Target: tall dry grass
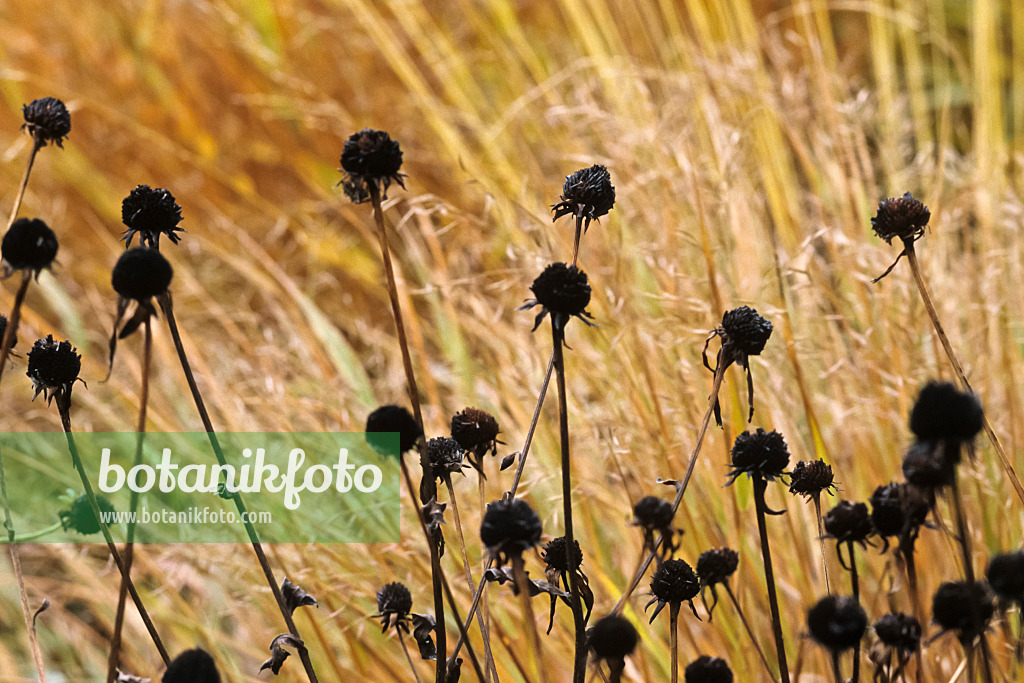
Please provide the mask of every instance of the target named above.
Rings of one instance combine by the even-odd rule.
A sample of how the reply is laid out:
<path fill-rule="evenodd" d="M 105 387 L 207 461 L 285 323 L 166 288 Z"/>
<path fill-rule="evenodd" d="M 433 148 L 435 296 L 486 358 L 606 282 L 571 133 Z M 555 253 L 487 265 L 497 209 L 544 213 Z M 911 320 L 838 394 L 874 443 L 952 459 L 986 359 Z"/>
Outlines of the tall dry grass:
<path fill-rule="evenodd" d="M 64 150 L 40 154 L 21 213 L 45 218 L 61 237 L 60 267 L 30 291 L 19 338 L 58 334 L 79 346 L 89 389 L 76 392 L 75 420 L 81 430 L 129 430 L 138 401 L 139 357 L 127 343 L 111 382 L 101 385 L 113 301 L 108 275 L 119 251 L 120 201 L 138 182 L 171 188 L 185 212 L 183 245 L 172 250 L 178 316 L 216 426 L 223 430 L 359 430 L 376 404 L 403 400 L 404 382 L 369 215 L 339 197 L 337 163 L 344 137 L 365 125 L 388 130 L 403 144 L 409 192 L 391 191 L 388 212 L 400 244 L 396 263 L 429 436 L 443 434 L 453 412 L 474 404 L 497 415 L 510 451 L 523 439 L 549 353 L 529 314 L 513 312 L 544 263 L 567 258 L 573 231 L 549 220 L 564 175 L 591 162 L 608 165 L 618 192 L 617 207 L 586 237 L 580 261 L 594 284 L 595 330 L 569 329 L 576 530 L 600 613 L 617 599 L 641 550 L 639 534 L 628 525 L 632 503 L 684 469 L 711 382 L 698 357 L 703 339 L 727 308 L 750 303 L 776 324 L 777 331 L 753 369 L 759 384 L 754 424 L 782 431 L 796 459 L 824 457 L 833 465 L 843 496 L 860 500 L 898 475 L 909 407 L 926 378 L 952 377 L 906 268 L 872 285 L 896 253 L 869 233 L 876 201 L 910 190 L 932 207 L 932 223 L 918 249 L 947 330 L 1011 457 L 1021 470 L 1024 239 L 1024 6 L 1007 1 L 834 2 L 591 0 L 452 2 L 321 0 L 80 3 L 9 0 L 0 4 L 0 203 L 9 208 L 31 140 L 18 132 L 21 104 L 46 94 L 63 98 L 72 110 L 72 131 Z M 274 566 L 320 600 L 320 610 L 300 610 L 298 621 L 323 679 L 404 680 L 409 675 L 397 642 L 383 638 L 372 620 L 374 591 L 386 580 L 404 581 L 422 611 L 430 604 L 428 551 L 404 510 L 405 541 L 393 547 L 270 547 Z M 273 600 L 252 562 L 234 547 L 138 547 L 134 574 L 164 638 L 175 651 L 198 644 L 216 654 L 226 681 L 252 680 L 279 625 Z M 100 680 L 116 604 L 117 572 L 94 546 L 39 546 L 23 551 L 30 596 L 54 602 L 39 620 L 44 659 L 70 680 Z M 724 430 L 713 430 L 680 516 L 683 558 L 726 544 L 742 552 L 736 594 L 766 645 L 771 633 L 748 488 L 723 489 L 728 446 L 744 427 L 745 386 L 736 369 L 723 385 Z M 828 656 L 804 638 L 804 610 L 824 593 L 812 507 L 772 492 L 768 504 L 789 511 L 772 525 L 792 671 L 828 673 Z M 1022 512 L 986 443 L 962 484 L 978 559 L 1020 543 Z M 561 529 L 557 410 L 548 402 L 523 484 L 549 530 Z M 723 607 L 712 624 L 681 621 L 681 659 L 715 653 L 728 659 L 742 681 L 760 675 L 739 621 Z M 199 429 L 166 333 L 154 335 L 151 430 Z M 0 670 L 5 681 L 33 675 L 12 575 L 0 571 Z M 527 671 L 517 602 L 503 592 L 490 603 L 501 680 L 521 680 Z M 59 426 L 13 367 L 0 399 L 4 430 L 57 430 Z M 861 567 L 862 595 L 871 618 L 907 603 L 894 562 L 869 551 Z M 648 682 L 668 678 L 667 621 L 647 628 L 639 595 L 627 610 L 645 637 L 626 674 Z M 924 595 L 958 573 L 951 540 L 938 531 L 923 532 L 918 561 Z M 131 609 L 123 647 L 126 668 L 158 678 L 159 660 Z M 572 615 L 561 609 L 544 657 L 556 681 L 571 671 Z M 962 659 L 959 646 L 935 646 L 925 656 L 935 680 L 948 680 Z M 303 680 L 297 661 L 288 662 L 279 680 Z M 487 489 L 496 498 L 508 482 L 493 474 Z M 38 463 L 59 478 L 67 463 Z M 0 311 L 9 308 L 13 288 L 4 285 Z M 455 552 L 447 553 L 448 575 L 457 577 Z"/>

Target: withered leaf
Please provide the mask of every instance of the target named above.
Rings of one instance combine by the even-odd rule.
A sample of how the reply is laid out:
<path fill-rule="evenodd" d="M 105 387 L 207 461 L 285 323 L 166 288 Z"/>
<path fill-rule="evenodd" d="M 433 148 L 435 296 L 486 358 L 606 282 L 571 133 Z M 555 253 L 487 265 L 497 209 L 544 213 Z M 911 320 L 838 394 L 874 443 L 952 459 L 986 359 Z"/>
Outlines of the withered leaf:
<path fill-rule="evenodd" d="M 458 683 L 461 675 L 461 667 L 463 660 L 459 657 L 448 660 L 448 665 L 446 675 L 446 683 Z"/>
<path fill-rule="evenodd" d="M 516 458 L 519 454 L 518 450 L 503 457 L 500 464 L 500 471 L 503 471 L 507 469 L 515 462 Z"/>
<path fill-rule="evenodd" d="M 285 576 L 281 587 L 281 591 L 286 605 L 291 615 L 298 607 L 305 606 L 313 606 L 318 607 L 317 600 L 301 588 L 293 583 Z"/>
<path fill-rule="evenodd" d="M 445 543 L 443 533 L 441 526 L 444 522 L 443 514 L 446 508 L 446 504 L 441 504 L 437 502 L 436 498 L 431 498 L 421 509 L 428 533 L 438 549 L 438 554 L 441 558 L 444 553 Z"/>
<path fill-rule="evenodd" d="M 277 675 L 286 660 L 291 654 L 284 649 L 284 645 L 297 649 L 304 649 L 305 645 L 301 639 L 293 634 L 287 634 L 281 634 L 275 637 L 270 646 L 271 657 L 262 664 L 259 671 L 262 671 L 269 668 L 273 674 Z"/>
<path fill-rule="evenodd" d="M 119 669 L 117 669 L 117 678 L 115 679 L 115 683 L 150 683 L 151 679 L 149 678 L 144 678 L 123 672 Z"/>
<path fill-rule="evenodd" d="M 436 619 L 431 615 L 412 613 L 410 616 L 413 623 L 413 635 L 418 645 L 422 659 L 427 660 L 436 660 L 437 656 L 436 647 L 434 643 L 432 635 L 436 628 Z"/>
<path fill-rule="evenodd" d="M 51 601 L 45 597 L 39 608 L 34 612 L 32 620 L 32 625 L 33 631 L 36 627 L 36 620 L 40 614 L 48 609 L 51 605 Z"/>
<path fill-rule="evenodd" d="M 509 583 L 514 595 L 519 595 L 519 587 L 515 580 L 512 568 L 508 567 L 492 567 L 485 570 L 484 577 L 486 581 L 502 584 Z M 544 593 L 557 597 L 568 598 L 569 594 L 561 590 L 555 585 L 546 581 L 529 579 L 527 572 L 527 585 L 531 598 Z"/>

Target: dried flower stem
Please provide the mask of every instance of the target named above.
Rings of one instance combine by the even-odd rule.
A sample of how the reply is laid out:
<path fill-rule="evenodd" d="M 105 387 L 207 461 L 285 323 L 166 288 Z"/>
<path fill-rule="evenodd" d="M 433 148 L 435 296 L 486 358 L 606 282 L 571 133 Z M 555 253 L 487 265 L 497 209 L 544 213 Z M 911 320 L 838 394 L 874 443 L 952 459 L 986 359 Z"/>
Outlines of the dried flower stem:
<path fill-rule="evenodd" d="M 480 610 L 481 625 L 484 636 L 485 656 L 488 668 L 485 683 L 490 683 L 491 680 L 498 681 L 498 677 L 490 641 L 490 618 L 488 597 L 485 592 L 481 597 L 482 603 Z M 481 468 L 478 474 L 479 510 L 482 519 L 486 506 L 486 486 L 483 471 L 484 464 L 483 453 L 479 453 L 478 458 Z M 486 570 L 489 563 L 485 557 L 481 568 L 482 572 Z M 471 594 L 474 590 L 473 586 L 469 586 Z"/>
<path fill-rule="evenodd" d="M 407 644 L 404 639 L 402 629 L 396 629 L 402 648 L 414 677 L 415 683 L 421 683 L 421 682 L 414 663 L 411 657 Z"/>
<path fill-rule="evenodd" d="M 533 651 L 534 664 L 537 677 L 542 683 L 547 683 L 547 671 L 544 663 L 540 639 L 533 610 L 529 587 L 522 556 L 512 557 L 513 572 L 523 609 L 525 626 L 530 636 L 530 640 Z"/>
<path fill-rule="evenodd" d="M 831 657 L 832 667 L 835 679 L 835 683 L 845 683 L 845 679 L 842 677 L 840 667 L 840 657 L 838 651 L 831 651 Z"/>
<path fill-rule="evenodd" d="M 762 478 L 756 475 L 753 479 L 753 486 L 759 533 L 765 572 L 766 583 L 772 620 L 773 631 L 778 655 L 778 661 L 781 680 L 785 683 L 790 682 L 781 622 L 770 551 L 769 541 L 766 529 L 766 512 L 765 493 L 768 483 Z"/>
<path fill-rule="evenodd" d="M 722 360 L 723 355 L 720 349 L 711 392 L 696 443 L 690 457 L 688 466 L 683 481 L 678 485 L 672 509 L 674 515 L 681 503 L 687 487 L 694 471 L 697 458 L 701 450 L 714 408 L 716 404 L 726 368 Z M 661 534 L 635 572 L 628 588 L 613 608 L 612 613 L 619 614 L 634 591 L 639 584 L 648 568 L 656 556 L 659 548 L 666 538 Z"/>
<path fill-rule="evenodd" d="M 774 674 L 766 656 L 732 590 L 728 583 L 724 582 L 723 584 L 746 631 L 765 668 L 770 678 L 774 680 Z"/>
<path fill-rule="evenodd" d="M 33 146 L 29 156 L 27 166 L 17 193 L 7 225 L 8 230 L 14 222 L 20 209 L 35 158 L 38 152 L 46 143 L 41 144 L 38 140 L 34 140 Z"/>
<path fill-rule="evenodd" d="M 904 250 L 907 256 L 917 286 L 936 333 L 959 380 L 968 391 L 974 392 L 953 349 L 941 323 L 923 277 L 917 257 L 913 242 L 906 242 Z M 1013 487 L 1020 502 L 1024 505 L 1024 489 L 1011 462 L 1008 458 L 1002 445 L 984 412 L 982 416 L 983 428 L 993 447 Z"/>
<path fill-rule="evenodd" d="M 823 524 L 823 519 L 821 513 L 820 491 L 812 494 L 812 499 L 814 504 L 819 538 L 819 545 L 826 587 L 826 594 L 831 595 L 828 567 L 826 555 L 826 535 Z"/>
<path fill-rule="evenodd" d="M 130 498 L 130 507 L 131 515 L 129 519 L 124 554 L 124 572 L 120 583 L 118 601 L 108 663 L 107 683 L 115 683 L 120 656 L 121 638 L 127 593 L 127 579 L 130 575 L 134 552 L 133 547 L 135 531 L 135 515 L 138 505 L 139 493 L 133 489 Z M 144 323 L 144 344 L 141 377 L 139 416 L 137 426 L 137 439 L 134 466 L 142 464 L 143 448 L 149 392 L 149 375 L 152 352 L 152 331 L 151 320 L 147 318 Z"/>
<path fill-rule="evenodd" d="M 516 471 L 511 488 L 505 495 L 505 500 L 510 500 L 515 497 L 517 489 L 521 479 L 534 434 L 536 429 L 554 368 L 555 355 L 553 351 L 547 367 L 546 373 L 539 392 L 537 401 L 524 444 L 519 456 Z"/>
<path fill-rule="evenodd" d="M 969 536 L 958 482 L 959 478 L 958 473 L 954 473 L 951 486 L 951 496 L 953 503 L 956 520 L 958 541 L 961 550 L 966 581 L 973 591 L 975 584 L 975 577 Z M 989 649 L 985 633 L 982 631 L 979 636 L 979 643 L 982 656 L 982 672 L 984 683 L 992 683 L 993 679 L 992 675 Z M 971 600 L 971 609 L 974 613 L 973 618 L 975 622 L 979 621 L 977 600 Z M 973 676 L 970 680 L 974 680 Z"/>
<path fill-rule="evenodd" d="M 30 270 L 24 270 L 22 276 L 22 281 L 16 293 L 12 308 L 0 347 L 0 378 L 2 378 L 7 359 L 10 353 L 20 319 L 20 311 L 24 302 L 29 284 L 32 278 Z"/>
<path fill-rule="evenodd" d="M 671 669 L 671 683 L 678 683 L 678 618 L 680 603 L 670 603 L 670 647 Z"/>
<path fill-rule="evenodd" d="M 113 541 L 108 525 L 104 521 L 95 495 L 83 464 L 73 436 L 70 414 L 70 398 L 66 392 L 62 391 L 55 396 L 57 406 L 73 463 L 81 479 L 85 493 L 112 557 L 127 586 L 128 591 L 165 665 L 170 664 L 170 658 L 140 597 L 129 575 L 125 570 L 125 564 Z"/>
<path fill-rule="evenodd" d="M 218 463 L 222 466 L 226 466 L 226 461 L 201 394 L 196 383 L 174 316 L 170 291 L 156 297 L 166 320 L 184 374 L 198 412 Z M 246 532 L 268 584 L 271 589 L 286 625 L 290 633 L 301 639 L 300 635 L 286 603 L 255 529 L 248 519 L 247 511 L 239 491 L 232 496 Z M 306 647 L 297 648 L 300 659 L 310 683 L 319 683 Z"/>
<path fill-rule="evenodd" d="M 0 452 L 0 499 L 2 503 L 4 514 L 4 527 L 7 531 L 8 541 L 8 547 L 19 593 L 20 603 L 28 637 L 30 650 L 40 683 L 46 683 L 45 668 L 38 642 L 33 621 L 33 617 L 29 604 L 15 531 L 11 517 L 9 501 L 6 489 L 6 482 L 3 465 L 2 454 Z"/>

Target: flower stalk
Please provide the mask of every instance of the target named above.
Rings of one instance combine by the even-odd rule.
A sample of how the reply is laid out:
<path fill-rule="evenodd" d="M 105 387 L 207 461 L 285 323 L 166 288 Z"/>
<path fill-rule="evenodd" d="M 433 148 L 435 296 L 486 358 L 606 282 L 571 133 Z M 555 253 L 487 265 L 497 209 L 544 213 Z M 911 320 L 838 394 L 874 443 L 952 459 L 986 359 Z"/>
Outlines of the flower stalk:
<path fill-rule="evenodd" d="M 0 380 L 2 378 L 7 359 L 12 349 L 20 319 L 20 312 L 23 305 L 32 276 L 31 271 L 25 270 L 22 274 L 22 280 L 16 293 L 11 313 L 8 318 L 6 327 L 0 343 Z"/>
<path fill-rule="evenodd" d="M 768 537 L 766 527 L 766 513 L 765 492 L 768 484 L 761 476 L 753 476 L 753 483 L 754 494 L 760 540 L 770 609 L 772 620 L 773 634 L 777 648 L 779 670 L 782 681 L 786 683 L 790 680 L 789 675 L 783 635 Z"/>

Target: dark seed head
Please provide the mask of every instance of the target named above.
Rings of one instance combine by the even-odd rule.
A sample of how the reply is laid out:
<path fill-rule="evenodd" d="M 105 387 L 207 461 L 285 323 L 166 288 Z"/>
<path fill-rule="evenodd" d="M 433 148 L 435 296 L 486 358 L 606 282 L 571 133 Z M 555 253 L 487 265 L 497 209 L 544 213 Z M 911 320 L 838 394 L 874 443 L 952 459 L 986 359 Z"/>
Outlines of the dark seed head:
<path fill-rule="evenodd" d="M 790 474 L 791 483 L 789 489 L 790 493 L 805 495 L 810 499 L 834 488 L 834 476 L 831 466 L 826 464 L 823 460 L 819 459 L 811 462 L 799 461 Z"/>
<path fill-rule="evenodd" d="M 392 180 L 404 187 L 402 176 L 399 172 L 402 164 L 402 152 L 398 142 L 391 139 L 387 132 L 366 128 L 351 135 L 345 143 L 340 161 L 342 168 L 348 175 L 352 190 L 346 189 L 346 194 L 353 198 L 360 197 L 367 184 L 382 185 L 385 193 Z"/>
<path fill-rule="evenodd" d="M 7 326 L 8 324 L 8 320 L 6 316 L 0 314 L 0 342 L 2 342 L 3 337 L 6 333 Z M 10 343 L 10 348 L 14 348 L 17 343 L 17 337 L 16 332 L 12 332 Z"/>
<path fill-rule="evenodd" d="M 567 573 L 570 569 L 568 564 L 566 540 L 564 536 L 554 539 L 543 546 L 542 552 L 542 558 L 546 563 L 548 571 L 556 571 L 560 573 Z M 583 560 L 583 555 L 578 541 L 574 540 L 572 554 L 572 563 L 571 570 L 574 571 L 581 567 Z"/>
<path fill-rule="evenodd" d="M 160 235 L 166 235 L 171 242 L 177 244 L 180 238 L 176 233 L 183 231 L 178 226 L 182 219 L 181 209 L 171 192 L 163 188 L 152 188 L 147 185 L 139 185 L 122 201 L 122 221 L 127 228 L 122 237 L 129 247 L 135 234 L 139 234 L 141 244 L 158 248 Z"/>
<path fill-rule="evenodd" d="M 994 595 L 984 582 L 976 581 L 973 585 L 966 582 L 948 582 L 941 585 L 933 597 L 933 620 L 945 631 L 956 631 L 960 641 L 965 644 L 970 643 L 986 630 L 988 622 L 994 614 Z"/>
<path fill-rule="evenodd" d="M 451 422 L 451 435 L 463 449 L 471 451 L 479 448 L 485 450 L 494 447 L 499 431 L 499 426 L 497 420 L 487 412 L 473 407 L 468 407 L 453 416 Z"/>
<path fill-rule="evenodd" d="M 83 495 L 74 500 L 69 510 L 63 510 L 58 514 L 63 530 L 72 530 L 84 535 L 96 534 L 100 531 L 101 527 L 93 511 L 87 496 Z M 102 512 L 109 513 L 115 511 L 113 506 L 104 496 L 96 496 L 98 506 Z"/>
<path fill-rule="evenodd" d="M 983 426 L 983 410 L 981 404 L 973 394 L 959 391 L 954 385 L 944 382 L 930 382 L 923 387 L 911 412 L 910 427 L 919 440 L 926 441 L 938 440 L 958 442 L 971 441 Z"/>
<path fill-rule="evenodd" d="M 879 203 L 876 215 L 871 220 L 873 229 L 876 235 L 890 244 L 895 237 L 901 238 L 904 242 L 913 241 L 921 236 L 930 219 L 930 213 L 927 207 L 908 192 L 901 197 L 885 199 Z"/>
<path fill-rule="evenodd" d="M 664 531 L 669 529 L 674 516 L 671 502 L 655 496 L 646 496 L 638 501 L 634 507 L 634 518 L 633 525 L 641 527 L 648 531 Z"/>
<path fill-rule="evenodd" d="M 911 615 L 900 613 L 890 613 L 884 615 L 875 622 L 873 627 L 880 641 L 885 645 L 895 650 L 905 653 L 915 652 L 918 648 L 922 633 L 922 627 L 916 618 Z"/>
<path fill-rule="evenodd" d="M 213 658 L 203 650 L 197 648 L 183 652 L 171 662 L 163 676 L 162 683 L 220 683 L 220 678 Z"/>
<path fill-rule="evenodd" d="M 639 641 L 639 634 L 630 621 L 624 617 L 614 614 L 609 614 L 596 622 L 586 633 L 588 649 L 599 659 L 617 661 L 622 660 L 634 651 Z"/>
<path fill-rule="evenodd" d="M 987 580 L 998 597 L 1005 603 L 1024 605 L 1024 550 L 997 555 L 991 558 L 986 574 Z"/>
<path fill-rule="evenodd" d="M 27 375 L 32 379 L 36 395 L 42 391 L 49 398 L 55 393 L 70 391 L 72 384 L 77 380 L 81 367 L 81 358 L 69 341 L 55 342 L 51 334 L 45 339 L 37 340 L 28 354 L 28 368 Z"/>
<path fill-rule="evenodd" d="M 835 539 L 839 542 L 854 542 L 863 544 L 872 533 L 873 529 L 870 515 L 866 504 L 843 500 L 827 513 L 823 521 L 825 530 L 828 536 Z"/>
<path fill-rule="evenodd" d="M 652 577 L 651 586 L 651 592 L 659 601 L 671 604 L 680 604 L 684 601 L 690 600 L 698 594 L 700 589 L 700 580 L 692 568 L 683 559 L 673 559 L 664 561 Z"/>
<path fill-rule="evenodd" d="M 876 488 L 870 500 L 872 508 L 871 520 L 875 530 L 879 535 L 885 537 L 896 536 L 923 524 L 928 511 L 928 505 L 919 494 L 906 484 L 893 483 Z"/>
<path fill-rule="evenodd" d="M 710 586 L 727 581 L 730 576 L 738 569 L 738 552 L 728 548 L 720 548 L 706 551 L 699 556 L 696 567 L 696 571 L 703 586 Z"/>
<path fill-rule="evenodd" d="M 378 611 L 382 617 L 389 618 L 393 616 L 400 620 L 404 620 L 412 610 L 412 598 L 409 589 L 400 582 L 393 582 L 384 585 L 376 594 L 377 606 Z"/>
<path fill-rule="evenodd" d="M 454 473 L 461 472 L 464 464 L 464 452 L 456 440 L 448 437 L 434 437 L 427 442 L 427 455 L 435 477 L 441 479 L 444 473 Z"/>
<path fill-rule="evenodd" d="M 902 462 L 902 472 L 909 483 L 923 491 L 935 490 L 952 484 L 956 465 L 959 461 L 959 445 L 948 447 L 949 443 L 938 441 L 917 441 L 909 447 Z"/>
<path fill-rule="evenodd" d="M 702 655 L 688 665 L 684 671 L 684 683 L 732 683 L 734 679 L 732 671 L 724 659 Z"/>
<path fill-rule="evenodd" d="M 721 328 L 724 332 L 724 343 L 746 355 L 760 355 L 772 333 L 773 327 L 769 321 L 758 314 L 756 310 L 746 306 L 743 306 L 729 311 L 724 314 Z"/>
<path fill-rule="evenodd" d="M 536 301 L 548 312 L 564 316 L 583 315 L 591 297 L 591 290 L 586 273 L 574 266 L 559 262 L 548 265 L 532 284 L 531 289 L 536 297 Z"/>
<path fill-rule="evenodd" d="M 756 432 L 744 432 L 737 437 L 731 452 L 732 460 L 730 475 L 730 483 L 743 473 L 766 480 L 772 480 L 782 476 L 790 458 L 787 446 L 782 435 L 776 431 L 766 432 L 759 427 Z"/>
<path fill-rule="evenodd" d="M 866 613 L 857 600 L 851 597 L 833 595 L 821 599 L 808 611 L 808 628 L 813 639 L 832 652 L 840 652 L 856 647 L 865 633 L 868 623 Z"/>
<path fill-rule="evenodd" d="M 385 432 L 398 433 L 400 454 L 407 452 L 415 447 L 418 439 L 422 435 L 422 431 L 412 414 L 405 408 L 397 405 L 386 405 L 376 409 L 368 416 L 366 424 L 366 436 L 368 444 L 377 452 L 383 455 L 396 455 L 388 450 L 392 447 L 386 440 L 376 437 L 375 433 Z"/>
<path fill-rule="evenodd" d="M 34 101 L 22 106 L 25 123 L 21 126 L 35 139 L 37 145 L 41 147 L 51 142 L 62 148 L 62 140 L 69 134 L 71 127 L 70 115 L 65 105 L 61 100 L 49 97 L 34 100 Z"/>
<path fill-rule="evenodd" d="M 610 174 L 604 165 L 594 165 L 588 168 L 581 169 L 566 177 L 563 188 L 560 202 L 552 206 L 555 221 L 564 214 L 581 215 L 589 220 L 596 219 L 607 214 L 614 205 L 615 199 L 615 190 L 611 183 Z"/>
<path fill-rule="evenodd" d="M 173 269 L 165 257 L 156 249 L 137 247 L 124 251 L 113 268 L 111 281 L 113 288 L 121 297 L 142 302 L 148 301 L 153 297 L 166 293 L 173 276 Z"/>
<path fill-rule="evenodd" d="M 0 250 L 5 267 L 11 270 L 31 270 L 37 272 L 49 267 L 55 259 L 58 249 L 58 242 L 54 233 L 45 222 L 39 219 L 20 218 L 13 223 L 0 244 Z"/>
<path fill-rule="evenodd" d="M 542 527 L 540 519 L 527 502 L 521 499 L 512 499 L 511 501 L 499 500 L 488 504 L 482 522 L 480 532 L 482 542 L 492 553 L 502 557 L 517 557 L 530 548 L 535 546 L 540 542 Z"/>

